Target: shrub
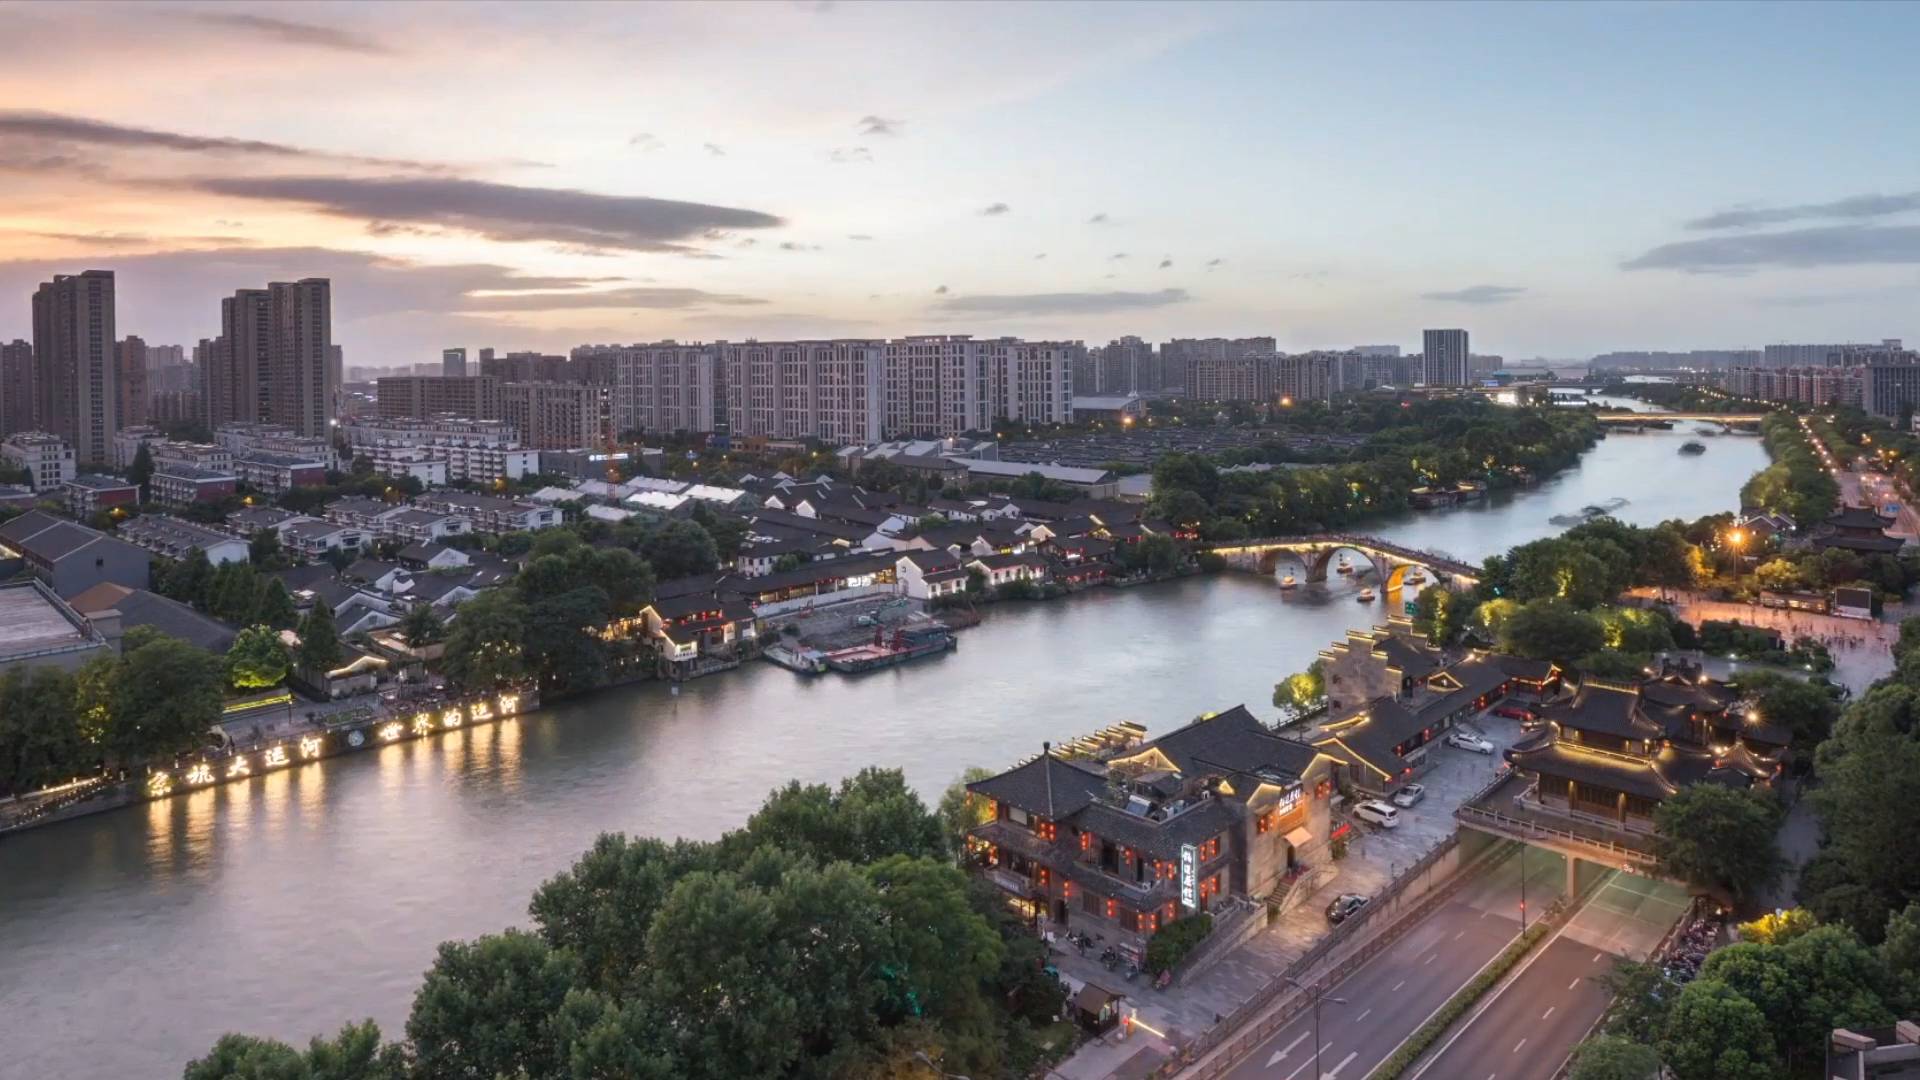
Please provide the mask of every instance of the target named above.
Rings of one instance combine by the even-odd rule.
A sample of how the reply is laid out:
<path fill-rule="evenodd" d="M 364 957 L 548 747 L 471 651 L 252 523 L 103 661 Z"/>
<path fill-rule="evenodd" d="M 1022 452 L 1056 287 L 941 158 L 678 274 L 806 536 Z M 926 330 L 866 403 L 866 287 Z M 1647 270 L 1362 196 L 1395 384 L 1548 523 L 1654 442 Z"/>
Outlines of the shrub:
<path fill-rule="evenodd" d="M 1156 975 L 1175 966 L 1212 932 L 1212 915 L 1203 912 L 1171 923 L 1158 930 L 1149 940 L 1145 956 L 1145 967 L 1148 973 Z"/>

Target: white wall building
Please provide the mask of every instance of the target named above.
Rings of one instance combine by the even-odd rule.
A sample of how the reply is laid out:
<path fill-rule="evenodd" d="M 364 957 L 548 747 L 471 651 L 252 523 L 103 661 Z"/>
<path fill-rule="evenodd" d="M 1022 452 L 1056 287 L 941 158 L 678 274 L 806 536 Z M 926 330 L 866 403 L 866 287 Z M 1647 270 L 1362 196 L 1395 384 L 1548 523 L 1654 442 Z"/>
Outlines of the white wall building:
<path fill-rule="evenodd" d="M 29 473 L 29 483 L 36 492 L 56 491 L 61 489 L 77 475 L 74 450 L 65 440 L 43 432 L 21 432 L 8 437 L 0 446 L 0 456 Z"/>

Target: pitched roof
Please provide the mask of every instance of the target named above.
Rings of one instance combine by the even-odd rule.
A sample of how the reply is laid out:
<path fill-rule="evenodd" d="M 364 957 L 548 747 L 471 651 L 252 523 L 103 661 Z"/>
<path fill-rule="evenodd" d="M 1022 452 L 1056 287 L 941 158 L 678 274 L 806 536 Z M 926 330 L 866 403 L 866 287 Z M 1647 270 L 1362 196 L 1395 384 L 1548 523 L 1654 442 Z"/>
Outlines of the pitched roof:
<path fill-rule="evenodd" d="M 1059 820 L 1088 806 L 1106 787 L 1106 777 L 1072 761 L 1063 761 L 1049 753 L 995 776 L 967 785 L 969 790 L 1052 820 Z"/>
<path fill-rule="evenodd" d="M 1212 716 L 1202 718 L 1148 742 L 1125 757 L 1135 758 L 1157 750 L 1181 773 L 1189 776 L 1246 772 L 1279 781 L 1300 779 L 1308 771 L 1318 753 L 1312 745 L 1273 733 L 1242 705 L 1238 705 Z"/>
<path fill-rule="evenodd" d="M 187 605 L 144 589 L 130 590 L 104 583 L 76 595 L 71 602 L 75 609 L 90 615 L 110 609 L 120 611 L 122 631 L 140 627 L 148 627 L 211 652 L 224 653 L 232 644 L 237 632 L 233 627 L 196 611 Z"/>

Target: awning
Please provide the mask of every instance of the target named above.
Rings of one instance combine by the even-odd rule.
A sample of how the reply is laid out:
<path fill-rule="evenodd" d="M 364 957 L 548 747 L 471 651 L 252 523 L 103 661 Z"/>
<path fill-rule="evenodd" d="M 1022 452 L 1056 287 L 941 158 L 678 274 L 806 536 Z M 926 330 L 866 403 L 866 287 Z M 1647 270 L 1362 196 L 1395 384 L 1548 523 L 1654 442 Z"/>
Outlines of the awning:
<path fill-rule="evenodd" d="M 1290 846 L 1296 849 L 1303 848 L 1313 840 L 1312 834 L 1306 827 L 1296 827 L 1288 832 L 1285 837 Z"/>

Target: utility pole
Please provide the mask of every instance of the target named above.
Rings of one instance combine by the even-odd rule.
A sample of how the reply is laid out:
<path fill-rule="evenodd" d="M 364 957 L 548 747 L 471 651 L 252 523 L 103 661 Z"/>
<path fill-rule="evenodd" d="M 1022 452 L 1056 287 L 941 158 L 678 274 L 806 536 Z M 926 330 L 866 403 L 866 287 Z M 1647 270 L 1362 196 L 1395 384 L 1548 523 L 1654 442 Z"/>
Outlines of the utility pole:
<path fill-rule="evenodd" d="M 1520 923 L 1522 934 L 1526 929 L 1527 912 L 1526 895 L 1526 876 L 1525 855 L 1528 845 L 1522 841 L 1520 848 Z"/>
<path fill-rule="evenodd" d="M 1309 994 L 1313 1007 L 1314 1071 L 1315 1080 L 1325 1075 L 1321 1068 L 1322 1045 L 1320 1019 L 1322 1000 L 1341 1005 L 1349 1004 L 1346 999 L 1328 995 L 1316 984 L 1310 987 L 1291 977 L 1287 977 L 1286 981 L 1292 986 Z"/>

